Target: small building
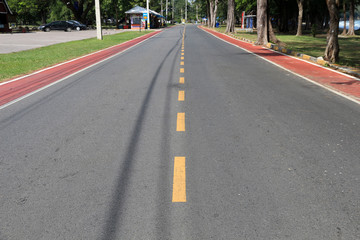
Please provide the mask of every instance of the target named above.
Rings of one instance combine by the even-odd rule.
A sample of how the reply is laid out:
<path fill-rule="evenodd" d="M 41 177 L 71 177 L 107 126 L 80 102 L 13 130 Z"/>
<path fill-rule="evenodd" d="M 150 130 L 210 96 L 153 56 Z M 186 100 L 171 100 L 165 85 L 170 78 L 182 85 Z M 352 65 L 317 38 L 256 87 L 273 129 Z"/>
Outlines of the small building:
<path fill-rule="evenodd" d="M 125 12 L 127 14 L 130 16 L 131 28 L 132 29 L 139 29 L 139 28 L 143 29 L 147 28 L 145 19 L 142 17 L 147 13 L 147 9 L 139 6 L 137 6 Z M 150 28 L 159 28 L 163 25 L 162 24 L 161 18 L 165 17 L 154 11 L 149 9 L 150 19 Z"/>
<path fill-rule="evenodd" d="M 13 18 L 14 20 L 14 16 L 9 7 L 6 1 L 7 0 L 0 0 L 0 32 L 11 32 L 10 25 L 9 27 L 9 23 Z"/>

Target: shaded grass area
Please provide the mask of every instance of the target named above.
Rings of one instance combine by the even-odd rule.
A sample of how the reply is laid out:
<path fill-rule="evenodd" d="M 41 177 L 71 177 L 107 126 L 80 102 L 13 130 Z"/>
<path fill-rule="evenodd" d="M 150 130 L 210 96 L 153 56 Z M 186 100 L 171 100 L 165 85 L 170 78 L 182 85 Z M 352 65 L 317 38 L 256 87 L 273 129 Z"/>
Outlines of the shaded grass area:
<path fill-rule="evenodd" d="M 305 35 L 297 37 L 293 35 L 276 35 L 280 40 L 285 43 L 287 48 L 300 53 L 304 53 L 316 57 L 324 56 L 324 54 L 326 47 L 326 35 L 322 34 L 315 37 Z M 348 37 L 343 37 L 339 36 L 340 54 L 340 60 L 338 64 L 342 65 L 355 67 L 360 68 L 360 36 Z"/>
<path fill-rule="evenodd" d="M 148 33 L 150 31 L 144 31 L 140 32 L 125 32 L 113 35 L 108 35 L 101 41 L 94 38 L 57 44 L 40 48 L 7 54 L 0 54 L 0 82 L 17 76 L 30 73 L 40 69 L 78 57 L 103 49 L 112 46 L 116 45 Z"/>
<path fill-rule="evenodd" d="M 323 56 L 325 51 L 326 45 L 326 34 L 318 34 L 315 38 L 310 35 L 305 33 L 303 36 L 296 37 L 295 35 L 285 34 L 277 34 L 278 39 L 284 43 L 286 48 L 294 51 L 300 53 L 306 54 L 314 57 L 318 57 Z M 339 36 L 340 54 L 340 60 L 337 64 L 359 68 L 360 68 L 360 35 L 354 36 Z M 252 33 L 248 32 L 237 32 L 235 35 L 239 37 L 245 38 L 253 41 L 257 41 L 257 33 L 255 32 Z M 221 32 L 225 32 L 226 26 L 222 26 L 215 29 Z M 359 32 L 356 33 L 359 34 Z"/>

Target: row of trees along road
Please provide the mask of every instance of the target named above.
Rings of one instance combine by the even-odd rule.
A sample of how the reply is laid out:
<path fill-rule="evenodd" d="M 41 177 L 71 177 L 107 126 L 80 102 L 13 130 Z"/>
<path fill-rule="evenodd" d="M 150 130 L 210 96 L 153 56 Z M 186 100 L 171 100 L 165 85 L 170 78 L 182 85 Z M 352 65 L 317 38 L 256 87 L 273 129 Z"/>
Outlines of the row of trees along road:
<path fill-rule="evenodd" d="M 302 23 L 305 22 L 305 29 L 317 29 L 328 30 L 327 47 L 324 55 L 324 59 L 334 62 L 338 61 L 340 52 L 338 41 L 340 12 L 344 15 L 344 19 L 349 19 L 349 31 L 344 30 L 342 34 L 355 35 L 354 26 L 355 10 L 360 4 L 360 0 L 192 0 L 188 0 L 187 9 L 187 14 L 188 20 L 199 20 L 203 17 L 207 17 L 209 27 L 215 27 L 216 21 L 221 20 L 227 20 L 226 32 L 234 32 L 235 23 L 241 18 L 241 12 L 245 11 L 247 15 L 257 15 L 257 22 L 258 44 L 265 44 L 270 41 L 276 43 L 280 43 L 273 31 L 273 25 L 280 33 L 295 32 L 297 36 L 302 35 Z M 17 20 L 24 24 L 33 24 L 44 23 L 57 20 L 75 19 L 86 24 L 93 24 L 95 19 L 94 0 L 7 0 L 11 8 L 17 16 Z M 125 12 L 136 5 L 146 7 L 146 0 L 101 0 L 101 10 L 103 19 L 114 19 L 115 25 L 124 22 L 125 16 Z M 185 12 L 185 0 L 150 0 L 150 8 L 164 15 L 168 12 L 167 20 L 180 21 L 184 18 Z"/>
<path fill-rule="evenodd" d="M 228 0 L 228 19 L 226 31 L 230 32 L 234 31 L 232 19 L 235 15 L 232 4 L 236 2 L 246 8 L 244 4 L 251 6 L 256 6 L 257 18 L 257 32 L 258 36 L 257 40 L 257 44 L 261 45 L 266 44 L 270 41 L 277 43 L 279 42 L 274 33 L 272 27 L 272 23 L 271 19 L 276 18 L 279 32 L 285 32 L 289 31 L 289 25 L 297 23 L 297 36 L 302 35 L 302 27 L 304 12 L 304 6 L 306 9 L 307 27 L 310 21 L 315 29 L 317 24 L 324 28 L 328 28 L 327 41 L 327 46 L 324 55 L 324 59 L 333 62 L 337 62 L 339 59 L 339 53 L 340 51 L 338 39 L 339 31 L 339 19 L 340 21 L 339 9 L 342 4 L 343 7 L 344 21 L 346 25 L 347 7 L 349 5 L 349 30 L 347 33 L 345 27 L 342 34 L 355 35 L 354 24 L 355 6 L 360 3 L 360 0 L 319 0 L 315 1 L 311 0 Z M 217 0 L 208 0 L 216 2 Z"/>
<path fill-rule="evenodd" d="M 74 19 L 88 25 L 94 24 L 95 20 L 95 0 L 7 0 L 8 3 L 11 9 L 16 15 L 17 23 L 23 25 L 34 25 L 42 23 L 42 24 L 53 21 Z M 102 19 L 112 19 L 114 24 L 119 23 L 124 20 L 126 16 L 125 12 L 137 5 L 142 7 L 146 7 L 146 0 L 100 0 Z M 165 9 L 165 0 L 150 0 L 150 8 L 160 13 L 162 4 Z M 176 4 L 181 5 L 177 7 L 178 10 L 183 9 L 184 1 L 177 1 Z M 168 6 L 169 12 L 172 6 L 169 0 Z"/>
<path fill-rule="evenodd" d="M 343 18 L 349 20 L 349 30 L 347 33 L 345 27 L 342 34 L 351 35 L 355 35 L 354 27 L 355 13 L 355 8 L 360 5 L 360 0 L 195 0 L 195 3 L 205 6 L 206 10 L 206 16 L 208 16 L 208 27 L 215 27 L 216 19 L 224 15 L 221 11 L 227 6 L 226 18 L 227 20 L 226 32 L 234 32 L 234 27 L 237 19 L 241 19 L 241 12 L 244 11 L 249 15 L 257 15 L 257 20 L 256 25 L 258 35 L 257 44 L 265 44 L 270 41 L 276 43 L 282 44 L 276 37 L 273 30 L 273 26 L 276 26 L 278 31 L 282 33 L 295 32 L 298 37 L 302 35 L 303 28 L 316 32 L 316 29 L 327 30 L 328 34 L 327 39 L 327 46 L 324 55 L 324 59 L 336 63 L 339 59 L 339 54 L 340 50 L 338 40 L 340 13 L 342 10 Z M 305 21 L 305 26 L 302 25 Z"/>

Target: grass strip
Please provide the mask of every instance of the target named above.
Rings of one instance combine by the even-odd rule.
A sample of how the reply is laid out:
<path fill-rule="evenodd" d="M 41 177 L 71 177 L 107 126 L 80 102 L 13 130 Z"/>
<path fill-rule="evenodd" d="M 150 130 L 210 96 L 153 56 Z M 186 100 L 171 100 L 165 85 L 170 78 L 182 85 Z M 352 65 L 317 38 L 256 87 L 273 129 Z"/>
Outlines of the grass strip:
<path fill-rule="evenodd" d="M 104 36 L 103 40 L 101 41 L 94 38 L 69 42 L 57 44 L 39 48 L 14 53 L 4 54 L 0 54 L 0 82 L 22 75 L 27 74 L 46 67 L 69 60 L 106 48 L 116 45 L 149 33 L 149 31 L 135 32 L 129 32 L 131 31 L 117 34 Z"/>
<path fill-rule="evenodd" d="M 311 37 L 310 33 L 305 33 L 304 35 L 298 37 L 294 35 L 286 34 L 276 34 L 279 40 L 285 43 L 285 48 L 292 50 L 296 52 L 306 54 L 311 56 L 316 57 L 324 56 L 325 50 L 327 43 L 326 34 L 319 34 L 315 37 Z M 340 56 L 340 61 L 337 63 L 344 66 L 349 66 L 357 68 L 360 68 L 360 35 L 354 36 L 339 36 Z M 257 32 L 246 32 L 238 31 L 235 35 L 249 40 L 256 41 L 257 39 Z M 227 28 L 223 26 L 215 29 L 218 31 L 224 33 Z"/>

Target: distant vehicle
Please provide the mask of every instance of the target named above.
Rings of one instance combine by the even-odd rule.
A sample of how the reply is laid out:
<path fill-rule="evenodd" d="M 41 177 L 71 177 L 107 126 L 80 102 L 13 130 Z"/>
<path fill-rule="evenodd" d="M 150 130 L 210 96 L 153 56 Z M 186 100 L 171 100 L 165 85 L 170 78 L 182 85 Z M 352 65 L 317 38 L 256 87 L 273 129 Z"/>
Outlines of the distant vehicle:
<path fill-rule="evenodd" d="M 51 23 L 40 26 L 39 29 L 40 30 L 47 32 L 51 31 L 52 30 L 61 30 L 69 32 L 73 30 L 76 30 L 76 26 L 72 23 L 67 21 L 54 21 L 56 22 L 51 22 Z"/>
<path fill-rule="evenodd" d="M 78 31 L 82 30 L 86 30 L 87 28 L 87 26 L 86 25 L 79 22 L 75 20 L 68 20 L 67 22 L 73 23 L 75 25 L 75 29 Z"/>

